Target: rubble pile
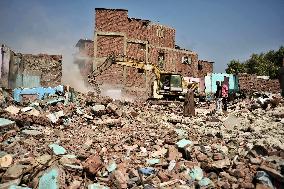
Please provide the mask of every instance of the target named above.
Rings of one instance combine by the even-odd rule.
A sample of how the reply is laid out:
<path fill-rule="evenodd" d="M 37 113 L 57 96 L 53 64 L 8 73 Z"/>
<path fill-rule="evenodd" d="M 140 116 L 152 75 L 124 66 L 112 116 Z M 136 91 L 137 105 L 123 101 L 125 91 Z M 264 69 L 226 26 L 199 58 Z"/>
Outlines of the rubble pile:
<path fill-rule="evenodd" d="M 31 104 L 25 107 L 15 103 L 5 107 L 1 110 L 0 128 L 0 188 L 45 188 L 148 188 L 239 188 L 281 188 L 284 184 L 284 107 L 280 102 L 277 107 L 251 108 L 251 101 L 247 99 L 231 105 L 231 109 L 227 115 L 214 115 L 210 109 L 196 109 L 197 116 L 193 118 L 183 117 L 182 112 L 183 104 L 179 102 L 171 103 L 167 102 L 161 103 L 131 102 L 113 100 L 107 97 L 97 96 L 93 93 L 77 95 L 75 102 L 67 104 L 60 102 L 53 104 Z"/>
<path fill-rule="evenodd" d="M 240 73 L 238 76 L 240 88 L 242 90 L 244 90 L 248 92 L 267 91 L 268 92 L 278 93 L 280 91 L 280 87 L 279 80 L 277 79 L 267 79 L 257 78 L 257 75 L 253 74 Z"/>

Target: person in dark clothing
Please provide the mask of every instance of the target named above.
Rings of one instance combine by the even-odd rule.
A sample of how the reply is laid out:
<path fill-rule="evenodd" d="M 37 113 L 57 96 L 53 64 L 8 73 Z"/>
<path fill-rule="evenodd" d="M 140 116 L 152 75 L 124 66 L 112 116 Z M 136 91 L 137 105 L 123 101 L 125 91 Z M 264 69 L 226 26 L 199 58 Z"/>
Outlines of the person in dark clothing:
<path fill-rule="evenodd" d="M 194 116 L 195 116 L 195 107 L 194 96 L 194 92 L 192 88 L 191 89 L 192 84 L 191 82 L 188 86 L 188 90 L 186 96 L 185 95 L 184 108 L 184 112 L 183 112 L 185 117 Z"/>
<path fill-rule="evenodd" d="M 221 112 L 222 110 L 222 86 L 220 85 L 220 81 L 216 81 L 217 89 L 215 94 L 216 102 L 216 112 Z"/>
<path fill-rule="evenodd" d="M 226 113 L 227 109 L 228 94 L 229 88 L 228 90 L 228 85 L 226 81 L 223 81 L 222 84 L 222 99 L 223 97 L 222 101 L 223 105 L 223 109 Z"/>

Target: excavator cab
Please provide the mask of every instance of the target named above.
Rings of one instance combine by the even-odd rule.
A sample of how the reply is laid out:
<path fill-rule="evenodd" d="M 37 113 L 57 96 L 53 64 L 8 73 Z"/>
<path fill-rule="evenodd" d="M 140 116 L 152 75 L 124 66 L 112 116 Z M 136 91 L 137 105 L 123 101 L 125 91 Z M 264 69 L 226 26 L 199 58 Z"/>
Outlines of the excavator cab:
<path fill-rule="evenodd" d="M 159 88 L 158 92 L 160 95 L 164 95 L 175 96 L 179 94 L 180 92 L 181 94 L 183 90 L 182 83 L 182 77 L 180 74 L 166 73 L 161 73 L 160 75 Z"/>

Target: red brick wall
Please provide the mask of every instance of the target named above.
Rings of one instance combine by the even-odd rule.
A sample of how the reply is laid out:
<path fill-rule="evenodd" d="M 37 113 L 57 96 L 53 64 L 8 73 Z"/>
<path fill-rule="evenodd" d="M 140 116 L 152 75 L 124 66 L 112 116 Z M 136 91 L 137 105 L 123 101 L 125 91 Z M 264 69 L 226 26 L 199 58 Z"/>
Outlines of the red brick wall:
<path fill-rule="evenodd" d="M 95 31 L 112 32 L 126 32 L 126 25 L 128 21 L 128 11 L 126 10 L 119 10 L 117 9 L 114 11 L 110 9 L 106 10 L 107 9 L 96 9 L 95 22 Z"/>
<path fill-rule="evenodd" d="M 96 31 L 105 32 L 121 32 L 125 33 L 128 39 L 136 39 L 145 41 L 149 41 L 150 44 L 158 46 L 165 47 L 174 48 L 175 44 L 175 30 L 171 28 L 162 25 L 152 24 L 148 21 L 137 19 L 132 19 L 128 18 L 127 10 L 116 10 L 96 9 L 96 13 L 95 28 Z M 157 30 L 161 31 L 161 36 L 157 36 Z"/>
<path fill-rule="evenodd" d="M 208 74 L 206 73 L 212 73 L 213 71 L 213 63 L 211 62 L 206 61 L 202 60 L 199 60 L 198 63 L 198 65 L 200 65 L 201 70 L 198 70 L 198 77 L 204 77 Z"/>
<path fill-rule="evenodd" d="M 169 72 L 181 73 L 184 76 L 191 76 L 196 75 L 197 66 L 197 62 L 198 58 L 197 55 L 195 55 L 189 52 L 187 52 L 180 50 L 180 51 L 173 49 L 167 49 L 165 50 L 151 47 L 149 50 L 149 62 L 154 64 L 158 66 L 158 57 L 159 53 L 164 53 L 165 57 L 164 69 L 162 70 Z M 182 61 L 182 57 L 183 57 L 186 56 L 191 59 L 191 64 L 183 64 Z"/>
<path fill-rule="evenodd" d="M 98 84 L 103 84 L 101 83 L 108 84 L 112 84 L 119 85 L 123 84 L 123 67 L 122 67 L 118 65 L 113 65 L 108 69 L 101 73 L 101 75 L 97 76 L 96 80 L 98 81 Z"/>
<path fill-rule="evenodd" d="M 143 73 L 138 73 L 138 69 L 132 68 L 127 68 L 126 81 L 125 86 L 128 87 L 138 87 L 145 88 L 146 86 L 146 81 L 145 74 Z"/>
<path fill-rule="evenodd" d="M 85 43 L 85 47 L 86 51 L 85 54 L 90 57 L 93 57 L 94 55 L 94 42 L 87 42 L 89 43 Z"/>
<path fill-rule="evenodd" d="M 98 36 L 97 39 L 97 53 L 96 57 L 100 58 L 101 57 L 106 57 L 110 55 L 113 52 L 118 55 L 119 54 L 123 54 L 124 44 L 124 38 L 119 36 Z"/>
<path fill-rule="evenodd" d="M 146 61 L 146 52 L 145 45 L 141 44 L 133 43 L 127 43 L 127 45 L 126 52 L 128 57 L 132 57 L 142 61 Z"/>
<path fill-rule="evenodd" d="M 145 41 L 149 41 L 150 44 L 157 46 L 163 47 L 174 48 L 175 42 L 175 30 L 161 25 L 150 24 L 149 22 L 141 20 L 133 19 L 129 19 L 127 26 L 127 37 L 131 39 L 137 39 Z M 162 32 L 160 33 L 162 36 L 158 37 L 158 30 Z"/>
<path fill-rule="evenodd" d="M 257 76 L 256 75 L 244 74 L 239 74 L 238 76 L 240 88 L 242 90 L 244 90 L 248 92 L 271 92 L 276 93 L 280 92 L 280 87 L 279 82 L 278 80 L 274 80 L 268 79 L 268 80 L 257 78 Z"/>

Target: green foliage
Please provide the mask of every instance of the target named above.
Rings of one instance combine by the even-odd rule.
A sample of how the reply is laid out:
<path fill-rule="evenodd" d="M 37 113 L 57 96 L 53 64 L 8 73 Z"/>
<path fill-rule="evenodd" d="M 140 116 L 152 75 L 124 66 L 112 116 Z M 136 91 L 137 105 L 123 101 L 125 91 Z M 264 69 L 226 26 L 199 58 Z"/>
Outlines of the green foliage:
<path fill-rule="evenodd" d="M 266 75 L 273 79 L 278 77 L 277 76 L 279 67 L 281 68 L 284 55 L 284 48 L 282 45 L 277 51 L 271 50 L 265 53 L 256 54 L 252 54 L 250 58 L 243 62 L 238 61 L 240 60 L 234 60 L 230 61 L 226 70 L 227 73 L 235 74 L 242 73 L 246 73 L 260 75 Z"/>
<path fill-rule="evenodd" d="M 226 69 L 226 73 L 233 74 L 243 73 L 247 71 L 246 70 L 245 64 L 243 64 L 238 60 L 233 60 L 228 64 L 228 68 Z"/>

